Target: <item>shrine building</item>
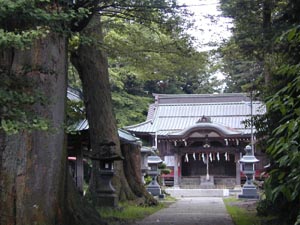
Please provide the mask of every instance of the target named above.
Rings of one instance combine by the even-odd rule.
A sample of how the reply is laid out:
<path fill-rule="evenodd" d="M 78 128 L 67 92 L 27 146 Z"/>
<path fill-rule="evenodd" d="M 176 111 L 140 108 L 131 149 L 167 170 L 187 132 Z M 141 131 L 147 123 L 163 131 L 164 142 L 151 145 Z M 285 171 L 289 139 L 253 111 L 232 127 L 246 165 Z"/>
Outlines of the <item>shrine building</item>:
<path fill-rule="evenodd" d="M 160 157 L 172 171 L 171 175 L 166 176 L 173 185 L 182 187 L 187 186 L 192 183 L 204 188 L 233 187 L 241 184 L 241 166 L 239 161 L 244 153 L 245 146 L 251 144 L 251 135 L 255 144 L 255 136 L 250 134 L 255 133 L 255 129 L 250 126 L 245 126 L 245 121 L 251 121 L 251 116 L 260 115 L 265 113 L 265 107 L 260 101 L 252 101 L 246 94 L 240 93 L 235 93 L 231 94 L 154 94 L 155 102 L 149 106 L 147 121 L 124 128 L 147 143 L 157 149 Z M 259 149 L 254 148 L 256 157 L 261 161 L 255 167 L 259 173 L 267 163 L 266 159 Z"/>

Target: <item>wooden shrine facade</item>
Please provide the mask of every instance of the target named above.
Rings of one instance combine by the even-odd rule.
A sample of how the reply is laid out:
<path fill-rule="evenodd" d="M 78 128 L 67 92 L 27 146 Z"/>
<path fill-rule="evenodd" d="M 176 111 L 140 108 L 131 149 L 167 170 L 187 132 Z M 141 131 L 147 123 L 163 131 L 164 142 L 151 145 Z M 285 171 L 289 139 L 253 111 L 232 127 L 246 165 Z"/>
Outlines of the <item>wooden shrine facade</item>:
<path fill-rule="evenodd" d="M 213 124 L 208 117 L 203 116 L 197 124 L 186 129 L 178 133 L 175 133 L 163 136 L 163 135 L 157 137 L 157 148 L 159 149 L 160 155 L 171 169 L 174 170 L 174 185 L 180 185 L 183 177 L 199 177 L 203 176 L 208 177 L 213 176 L 216 182 L 219 180 L 231 178 L 236 185 L 240 185 L 240 166 L 239 162 L 245 147 L 251 140 L 251 135 L 246 135 L 239 132 L 233 131 L 219 124 Z"/>
<path fill-rule="evenodd" d="M 243 154 L 245 146 L 251 143 L 251 128 L 244 125 L 244 121 L 251 119 L 251 109 L 248 103 L 252 103 L 252 115 L 264 114 L 265 109 L 261 102 L 253 102 L 244 94 L 191 95 L 163 95 L 155 94 L 155 103 L 150 105 L 147 120 L 143 123 L 127 127 L 126 129 L 158 149 L 160 156 L 172 171 L 172 175 L 165 178 L 172 179 L 172 183 L 176 186 L 181 186 L 186 178 L 214 177 L 216 187 L 228 184 L 233 185 L 240 185 L 241 181 L 241 166 L 239 161 Z M 258 149 L 256 156 L 261 160 L 256 169 L 261 170 L 266 162 L 265 158 L 260 156 Z"/>

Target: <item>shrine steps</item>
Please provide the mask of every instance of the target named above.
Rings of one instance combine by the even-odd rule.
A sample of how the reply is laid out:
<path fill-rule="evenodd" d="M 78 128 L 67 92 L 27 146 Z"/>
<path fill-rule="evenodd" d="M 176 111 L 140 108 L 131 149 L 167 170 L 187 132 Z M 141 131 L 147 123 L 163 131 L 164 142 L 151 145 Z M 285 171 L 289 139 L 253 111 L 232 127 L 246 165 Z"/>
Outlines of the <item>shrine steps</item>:
<path fill-rule="evenodd" d="M 201 182 L 201 178 L 199 177 L 182 177 L 180 183 L 180 188 L 185 189 L 232 189 L 235 187 L 236 183 L 236 179 L 231 177 L 214 177 L 213 180 L 213 184 L 205 184 L 202 180 L 202 185 Z"/>
<path fill-rule="evenodd" d="M 173 197 L 177 198 L 186 197 L 226 197 L 230 195 L 230 193 L 229 189 L 185 189 L 173 187 L 174 188 L 166 188 L 165 191 Z"/>

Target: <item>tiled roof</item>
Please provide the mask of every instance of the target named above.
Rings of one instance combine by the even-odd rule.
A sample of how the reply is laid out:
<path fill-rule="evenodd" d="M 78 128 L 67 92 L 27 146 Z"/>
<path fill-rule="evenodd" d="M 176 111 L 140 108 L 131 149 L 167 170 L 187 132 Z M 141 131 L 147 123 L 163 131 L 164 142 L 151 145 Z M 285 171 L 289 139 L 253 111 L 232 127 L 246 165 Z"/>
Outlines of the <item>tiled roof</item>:
<path fill-rule="evenodd" d="M 78 101 L 82 100 L 82 95 L 81 91 L 70 87 L 68 87 L 67 90 L 67 98 L 72 101 Z"/>
<path fill-rule="evenodd" d="M 155 104 L 150 104 L 149 107 L 147 115 L 147 120 L 149 120 L 153 118 L 155 110 Z"/>
<path fill-rule="evenodd" d="M 130 133 L 127 131 L 122 129 L 118 129 L 118 134 L 120 139 L 126 142 L 137 142 L 141 140 L 139 138 L 134 136 Z M 88 120 L 84 119 L 73 126 L 73 130 L 75 131 L 79 131 L 88 130 L 89 128 Z"/>
<path fill-rule="evenodd" d="M 210 117 L 212 122 L 238 131 L 244 133 L 250 133 L 250 128 L 245 128 L 243 121 L 250 119 L 251 112 L 250 99 L 243 94 L 221 94 L 219 95 L 173 95 L 162 95 L 163 101 L 160 95 L 155 95 L 156 99 L 156 104 L 152 105 L 150 108 L 152 116 L 147 118 L 151 118 L 150 119 L 142 123 L 136 125 L 125 127 L 126 130 L 136 133 L 156 133 L 159 135 L 166 135 L 175 132 L 179 132 L 191 126 L 195 125 L 198 120 L 203 116 Z M 260 101 L 252 101 L 253 115 L 265 114 L 265 107 Z M 166 103 L 171 101 L 175 103 Z M 189 99 L 190 96 L 193 100 Z"/>
<path fill-rule="evenodd" d="M 133 143 L 138 142 L 140 139 L 134 136 L 126 130 L 118 129 L 118 134 L 120 139 L 126 142 Z M 82 97 L 81 92 L 76 90 L 69 87 L 68 86 L 67 94 L 67 98 L 72 101 L 78 101 L 82 100 Z M 72 126 L 72 130 L 77 131 L 89 130 L 89 125 L 87 120 L 85 119 L 83 120 L 82 120 Z"/>

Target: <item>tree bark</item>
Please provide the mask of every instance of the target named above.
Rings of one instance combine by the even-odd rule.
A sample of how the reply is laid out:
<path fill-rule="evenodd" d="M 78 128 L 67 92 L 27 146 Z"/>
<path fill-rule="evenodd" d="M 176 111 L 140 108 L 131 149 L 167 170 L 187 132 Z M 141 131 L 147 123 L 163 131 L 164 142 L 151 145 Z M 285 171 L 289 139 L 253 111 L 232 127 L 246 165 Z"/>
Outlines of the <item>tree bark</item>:
<path fill-rule="evenodd" d="M 73 52 L 71 56 L 71 61 L 77 70 L 82 81 L 84 100 L 87 114 L 87 118 L 89 122 L 89 132 L 92 151 L 96 153 L 101 151 L 101 144 L 108 141 L 116 144 L 115 152 L 119 155 L 122 155 L 119 141 L 118 132 L 112 106 L 112 102 L 109 79 L 107 58 L 101 46 L 103 39 L 100 18 L 99 14 L 95 14 L 87 27 L 82 31 L 82 35 L 94 38 L 98 42 L 90 45 L 85 44 L 81 44 L 76 52 Z M 128 184 L 124 171 L 123 162 L 119 161 L 114 164 L 115 175 L 113 181 L 113 185 L 120 200 L 135 200 L 138 198 Z M 95 189 L 97 185 L 97 182 L 95 174 L 100 166 L 94 162 L 92 172 L 92 182 L 90 182 L 90 189 L 92 196 L 95 196 Z M 124 158 L 126 162 L 128 159 Z"/>
<path fill-rule="evenodd" d="M 86 210 L 81 212 L 81 207 L 79 195 L 72 187 L 72 181 L 68 181 L 67 165 L 66 164 L 67 154 L 65 146 L 65 136 L 64 127 L 66 92 L 67 64 L 67 38 L 61 34 L 51 33 L 45 38 L 34 41 L 31 49 L 23 51 L 14 49 L 1 49 L 0 54 L 1 67 L 9 70 L 13 73 L 28 77 L 35 84 L 35 88 L 46 97 L 47 102 L 43 104 L 35 104 L 31 109 L 33 113 L 44 117 L 50 121 L 50 131 L 33 131 L 31 132 L 24 130 L 14 135 L 7 135 L 1 131 L 0 138 L 0 173 L 1 177 L 0 184 L 1 189 L 0 196 L 0 225 L 25 225 L 32 224 L 43 225 L 66 224 L 103 224 L 99 217 L 92 217 L 96 220 L 93 222 L 84 223 L 76 217 L 70 212 L 80 212 L 82 218 L 87 217 L 96 212 L 92 210 L 87 213 L 89 206 Z M 24 71 L 24 67 L 30 68 L 30 72 Z M 76 202 L 80 204 L 67 205 L 72 202 Z"/>
<path fill-rule="evenodd" d="M 64 132 L 63 127 L 65 108 L 66 82 L 66 38 L 57 34 L 52 34 L 45 38 L 34 42 L 30 50 L 24 51 L 10 49 L 8 53 L 2 51 L 2 56 L 12 56 L 6 58 L 6 67 L 13 73 L 28 77 L 37 86 L 33 87 L 40 91 L 47 99 L 50 102 L 42 105 L 37 103 L 32 109 L 33 113 L 40 115 L 49 120 L 52 132 L 38 131 L 29 132 L 25 130 L 15 135 L 7 135 L 3 141 L 4 145 L 2 154 L 1 171 L 1 204 L 2 224 L 54 224 L 53 221 L 59 224 L 63 222 L 63 216 L 64 208 L 61 200 L 66 197 L 63 190 L 65 178 L 65 174 L 60 172 L 66 167 L 66 152 L 64 148 Z M 25 66 L 30 68 L 30 72 L 23 72 Z"/>
<path fill-rule="evenodd" d="M 142 177 L 141 170 L 141 162 L 140 147 L 139 145 L 127 144 L 123 144 L 121 145 L 122 153 L 123 155 L 126 160 L 124 160 L 124 169 L 125 175 L 130 187 L 133 192 L 139 199 L 140 204 L 152 205 L 156 205 L 158 202 L 154 199 L 152 195 L 148 193 L 142 182 L 141 175 Z"/>
<path fill-rule="evenodd" d="M 270 69 L 270 65 L 268 65 L 267 58 L 271 52 L 272 44 L 272 34 L 271 29 L 272 29 L 271 25 L 272 15 L 272 1 L 270 0 L 264 0 L 263 3 L 263 25 L 262 23 L 263 28 L 263 32 L 264 52 L 264 66 L 263 71 L 265 84 L 268 85 L 270 84 L 271 78 Z"/>

